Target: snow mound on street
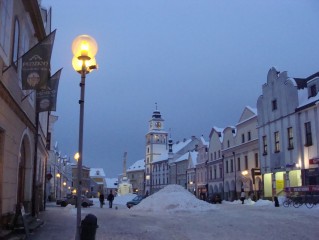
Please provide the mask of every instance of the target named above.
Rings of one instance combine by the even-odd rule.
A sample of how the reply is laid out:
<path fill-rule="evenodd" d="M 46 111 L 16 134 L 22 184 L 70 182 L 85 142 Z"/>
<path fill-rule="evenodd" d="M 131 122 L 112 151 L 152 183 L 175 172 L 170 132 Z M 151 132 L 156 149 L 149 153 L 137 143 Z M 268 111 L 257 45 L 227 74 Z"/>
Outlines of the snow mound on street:
<path fill-rule="evenodd" d="M 191 193 L 179 185 L 168 185 L 162 189 L 146 198 L 141 202 L 137 205 L 132 208 L 132 210 L 136 210 L 141 211 L 139 210 L 150 211 L 170 212 L 183 211 L 204 211 L 216 209 L 216 206 L 206 202 L 198 199 Z"/>

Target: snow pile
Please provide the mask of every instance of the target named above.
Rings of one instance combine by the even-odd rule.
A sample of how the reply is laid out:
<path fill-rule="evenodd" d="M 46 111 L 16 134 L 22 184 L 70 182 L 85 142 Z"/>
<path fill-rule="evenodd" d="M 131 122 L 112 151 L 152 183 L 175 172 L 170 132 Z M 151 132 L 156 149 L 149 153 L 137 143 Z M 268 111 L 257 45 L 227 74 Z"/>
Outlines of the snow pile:
<path fill-rule="evenodd" d="M 144 199 L 137 205 L 132 208 L 132 210 L 136 210 L 138 211 L 142 210 L 147 211 L 165 212 L 188 211 L 206 211 L 216 209 L 216 206 L 214 205 L 198 199 L 191 193 L 179 185 L 167 185 L 166 187 Z"/>

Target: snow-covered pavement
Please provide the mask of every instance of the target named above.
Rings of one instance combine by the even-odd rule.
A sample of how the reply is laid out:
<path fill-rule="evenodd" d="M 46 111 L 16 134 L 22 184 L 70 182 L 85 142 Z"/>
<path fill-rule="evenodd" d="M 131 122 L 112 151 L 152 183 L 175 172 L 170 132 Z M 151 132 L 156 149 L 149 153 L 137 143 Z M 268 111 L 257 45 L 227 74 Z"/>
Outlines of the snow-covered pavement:
<path fill-rule="evenodd" d="M 318 224 L 319 220 L 319 206 L 309 209 L 303 206 L 297 209 L 293 207 L 287 208 L 274 206 L 273 202 L 262 200 L 255 202 L 246 199 L 244 206 L 240 201 L 230 202 L 225 202 L 215 205 L 199 200 L 180 186 L 171 185 L 145 199 L 138 205 L 130 209 L 126 208 L 125 203 L 136 195 L 117 196 L 114 201 L 114 208 L 99 208 L 98 199 L 94 199 L 95 206 L 82 210 L 82 219 L 86 214 L 91 213 L 97 216 L 99 227 L 96 234 L 96 240 L 121 240 L 119 239 L 138 240 L 150 239 L 159 240 L 174 239 L 178 240 L 197 239 L 278 239 L 317 239 L 319 232 Z M 63 208 L 52 205 L 42 215 L 46 223 L 32 235 L 32 239 L 36 240 L 41 239 L 51 240 L 56 239 L 74 239 L 76 210 L 72 205 Z"/>

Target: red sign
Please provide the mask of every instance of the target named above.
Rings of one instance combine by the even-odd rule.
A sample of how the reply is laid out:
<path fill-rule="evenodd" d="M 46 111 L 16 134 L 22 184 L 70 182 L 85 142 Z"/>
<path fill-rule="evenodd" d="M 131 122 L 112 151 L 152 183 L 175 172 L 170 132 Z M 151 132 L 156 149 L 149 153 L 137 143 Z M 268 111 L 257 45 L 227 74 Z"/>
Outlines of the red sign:
<path fill-rule="evenodd" d="M 293 187 L 288 187 L 284 190 L 287 192 L 315 192 L 319 191 L 319 185 L 311 185 L 307 186 Z"/>
<path fill-rule="evenodd" d="M 315 158 L 309 159 L 309 164 L 319 164 L 319 157 L 317 157 Z"/>

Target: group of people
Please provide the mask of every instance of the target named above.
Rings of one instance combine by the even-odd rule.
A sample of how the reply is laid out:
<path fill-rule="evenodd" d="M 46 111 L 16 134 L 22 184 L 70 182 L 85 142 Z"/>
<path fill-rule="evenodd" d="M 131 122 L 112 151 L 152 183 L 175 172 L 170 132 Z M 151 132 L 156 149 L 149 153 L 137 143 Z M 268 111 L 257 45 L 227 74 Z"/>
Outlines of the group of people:
<path fill-rule="evenodd" d="M 109 208 L 112 208 L 114 197 L 113 192 L 112 194 L 112 190 L 110 190 L 110 192 L 107 197 L 107 201 L 109 202 Z M 105 198 L 103 193 L 101 193 L 99 197 L 100 205 L 101 208 L 103 208 L 103 206 L 105 203 Z"/>

